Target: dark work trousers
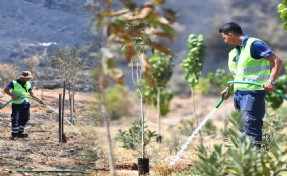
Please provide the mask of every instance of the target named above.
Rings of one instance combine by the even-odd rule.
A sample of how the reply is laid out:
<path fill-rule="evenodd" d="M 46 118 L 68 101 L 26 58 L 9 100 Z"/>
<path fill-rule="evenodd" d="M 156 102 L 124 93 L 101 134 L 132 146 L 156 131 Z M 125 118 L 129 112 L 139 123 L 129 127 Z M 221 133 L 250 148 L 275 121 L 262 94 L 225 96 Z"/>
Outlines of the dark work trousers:
<path fill-rule="evenodd" d="M 254 146 L 261 147 L 262 139 L 263 122 L 263 118 L 265 114 L 265 93 L 260 93 L 240 94 L 236 94 L 235 92 L 234 97 L 234 104 L 235 108 L 241 111 L 243 124 L 242 131 L 244 133 L 251 138 Z"/>
<path fill-rule="evenodd" d="M 24 128 L 30 117 L 30 105 L 29 103 L 21 104 L 13 104 L 12 102 L 12 112 L 11 116 L 12 130 L 12 136 L 16 136 L 24 132 Z"/>

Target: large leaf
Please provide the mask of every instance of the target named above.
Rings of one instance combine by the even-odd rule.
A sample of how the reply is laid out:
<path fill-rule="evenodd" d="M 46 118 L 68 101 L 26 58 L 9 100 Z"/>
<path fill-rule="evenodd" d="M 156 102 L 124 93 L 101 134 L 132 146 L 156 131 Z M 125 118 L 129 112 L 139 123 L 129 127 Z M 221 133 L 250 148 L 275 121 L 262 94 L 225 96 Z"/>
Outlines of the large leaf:
<path fill-rule="evenodd" d="M 156 4 L 156 5 L 165 3 L 165 0 L 153 0 L 153 3 Z"/>
<path fill-rule="evenodd" d="M 152 42 L 147 44 L 149 45 L 149 46 L 157 50 L 158 50 L 163 53 L 167 55 L 173 56 L 175 55 L 171 50 L 171 49 L 166 46 L 162 44 Z"/>
<path fill-rule="evenodd" d="M 134 10 L 136 7 L 136 3 L 135 3 L 131 0 L 120 0 L 121 3 L 127 8 L 131 10 Z"/>
<path fill-rule="evenodd" d="M 176 22 L 177 17 L 177 13 L 173 10 L 169 8 L 165 8 L 163 9 L 164 11 L 164 17 L 168 20 L 169 20 L 170 23 L 172 23 Z"/>

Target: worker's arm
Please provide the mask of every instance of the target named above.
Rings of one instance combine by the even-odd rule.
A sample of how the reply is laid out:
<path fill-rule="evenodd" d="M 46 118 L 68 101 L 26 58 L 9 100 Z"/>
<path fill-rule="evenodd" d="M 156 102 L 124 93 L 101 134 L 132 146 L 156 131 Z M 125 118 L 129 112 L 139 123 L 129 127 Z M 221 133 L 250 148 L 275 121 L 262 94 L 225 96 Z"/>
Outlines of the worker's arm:
<path fill-rule="evenodd" d="M 276 81 L 279 75 L 282 68 L 283 63 L 281 59 L 276 56 L 275 54 L 272 54 L 269 56 L 265 58 L 271 63 L 271 71 L 269 81 L 263 85 L 264 89 L 269 92 L 272 92 L 274 88 L 274 84 L 271 83 L 271 81 Z"/>
<path fill-rule="evenodd" d="M 19 98 L 10 92 L 11 89 L 13 89 L 7 86 L 4 90 L 4 93 L 10 96 L 11 96 L 12 99 L 16 100 Z"/>
<path fill-rule="evenodd" d="M 36 99 L 37 99 L 37 100 L 40 104 L 44 104 L 44 102 L 34 95 L 33 91 L 31 89 L 27 92 L 29 92 L 30 96 Z"/>

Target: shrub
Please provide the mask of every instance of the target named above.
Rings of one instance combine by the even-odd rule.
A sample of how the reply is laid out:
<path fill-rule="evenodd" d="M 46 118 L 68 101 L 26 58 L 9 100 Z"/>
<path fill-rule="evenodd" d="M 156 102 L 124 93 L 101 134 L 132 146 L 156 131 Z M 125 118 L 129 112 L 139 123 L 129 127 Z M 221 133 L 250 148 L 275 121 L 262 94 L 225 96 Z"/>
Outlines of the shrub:
<path fill-rule="evenodd" d="M 278 175 L 287 170 L 286 161 L 287 163 L 287 152 L 286 145 L 285 134 L 280 134 L 281 130 L 274 130 L 274 126 L 277 123 L 268 123 L 268 127 L 264 129 L 264 135 L 268 134 L 270 140 L 264 140 L 266 146 L 268 146 L 268 151 L 264 148 L 260 150 L 252 145 L 252 141 L 238 130 L 241 128 L 241 120 L 240 113 L 237 112 L 232 114 L 232 116 L 227 119 L 225 123 L 225 128 L 222 133 L 226 143 L 214 145 L 214 149 L 210 152 L 202 145 L 199 146 L 198 151 L 199 160 L 196 164 L 195 168 L 190 169 L 188 175 L 226 175 L 237 176 L 241 175 L 260 176 Z M 266 122 L 272 122 L 275 116 L 267 116 Z M 285 116 L 277 116 L 275 119 L 280 119 Z M 273 132 L 273 136 L 269 135 Z"/>
<path fill-rule="evenodd" d="M 144 79 L 141 82 L 141 86 L 143 91 L 143 95 L 144 103 L 148 105 L 152 104 L 155 107 L 157 107 L 157 89 L 149 87 Z M 172 91 L 165 89 L 160 88 L 160 115 L 163 116 L 167 115 L 170 109 L 169 108 L 170 103 L 173 97 L 173 95 Z M 139 90 L 137 90 L 138 96 L 139 94 Z"/>
<path fill-rule="evenodd" d="M 127 130 L 124 131 L 120 129 L 117 134 L 116 136 L 116 140 L 121 142 L 124 145 L 120 146 L 126 149 L 129 149 L 137 151 L 139 155 L 141 153 L 142 135 L 142 124 L 141 120 L 137 120 L 133 122 L 132 127 Z M 147 130 L 147 125 L 146 127 L 143 123 L 144 129 L 144 144 L 142 145 L 146 146 L 150 143 L 153 138 L 157 136 L 156 132 L 154 131 Z"/>
<path fill-rule="evenodd" d="M 194 87 L 194 93 L 197 94 L 205 95 L 206 94 L 211 90 L 211 85 L 208 80 L 209 79 L 203 78 L 201 77 L 199 80 L 198 85 L 197 83 Z"/>
<path fill-rule="evenodd" d="M 93 143 L 86 148 L 84 152 L 85 152 L 87 158 L 89 163 L 88 164 L 88 165 L 95 166 L 97 161 L 101 159 L 103 154 L 102 150 L 98 147 L 98 143 L 93 142 Z"/>
<path fill-rule="evenodd" d="M 128 98 L 128 92 L 125 88 L 125 87 L 118 85 L 114 85 L 116 86 L 106 89 L 105 91 L 107 107 L 109 114 L 111 114 L 111 119 L 118 119 L 123 116 L 128 115 L 129 115 L 130 111 L 129 113 L 130 108 L 129 108 L 131 104 L 129 99 Z"/>
<path fill-rule="evenodd" d="M 273 109 L 277 109 L 278 108 L 282 105 L 284 100 L 283 99 L 282 97 L 281 97 L 277 94 L 273 92 L 266 94 L 266 100 L 270 105 Z M 285 94 L 287 93 L 287 76 L 285 75 L 283 75 L 279 77 L 276 83 L 275 87 L 280 93 Z"/>
<path fill-rule="evenodd" d="M 230 73 L 223 69 L 218 69 L 214 72 L 210 72 L 207 77 L 207 78 L 209 82 L 213 88 L 213 90 L 221 90 L 227 87 L 227 83 L 228 81 L 232 81 L 233 79 L 232 75 Z"/>

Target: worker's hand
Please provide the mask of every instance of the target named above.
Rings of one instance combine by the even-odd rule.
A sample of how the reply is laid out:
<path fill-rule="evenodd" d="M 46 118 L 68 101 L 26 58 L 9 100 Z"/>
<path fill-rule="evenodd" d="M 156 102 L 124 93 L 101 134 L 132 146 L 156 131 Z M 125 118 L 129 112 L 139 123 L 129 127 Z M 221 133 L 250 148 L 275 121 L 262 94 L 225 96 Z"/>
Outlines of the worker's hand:
<path fill-rule="evenodd" d="M 224 99 L 228 99 L 231 94 L 230 95 L 230 91 L 228 94 L 228 88 L 227 88 L 225 89 L 221 92 L 222 99 L 223 98 Z"/>
<path fill-rule="evenodd" d="M 18 97 L 12 94 L 11 97 L 13 100 L 17 100 L 18 98 Z"/>
<path fill-rule="evenodd" d="M 45 103 L 41 100 L 38 101 L 38 102 L 43 105 L 45 105 Z"/>
<path fill-rule="evenodd" d="M 274 84 L 272 84 L 269 82 L 266 83 L 261 86 L 265 89 L 263 90 L 266 90 L 268 92 L 273 92 L 274 88 Z"/>

